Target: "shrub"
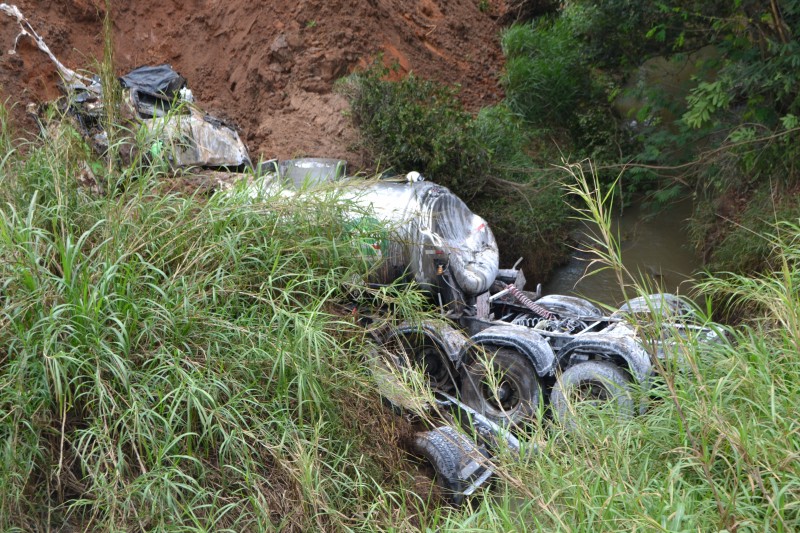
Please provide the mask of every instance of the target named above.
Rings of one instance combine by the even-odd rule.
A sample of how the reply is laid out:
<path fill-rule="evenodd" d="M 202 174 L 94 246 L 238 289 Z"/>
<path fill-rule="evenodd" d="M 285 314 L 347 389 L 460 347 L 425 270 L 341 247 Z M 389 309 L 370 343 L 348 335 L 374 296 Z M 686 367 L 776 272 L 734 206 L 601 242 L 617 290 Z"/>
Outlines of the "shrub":
<path fill-rule="evenodd" d="M 535 127 L 545 126 L 552 130 L 569 129 L 575 126 L 575 110 L 579 103 L 590 94 L 591 82 L 587 65 L 583 62 L 580 47 L 575 46 L 575 37 L 570 19 L 562 16 L 553 19 L 545 18 L 529 24 L 513 26 L 503 34 L 503 49 L 507 59 L 506 71 L 502 79 L 508 106 Z"/>
<path fill-rule="evenodd" d="M 480 192 L 489 177 L 489 162 L 486 148 L 480 141 L 472 116 L 463 109 L 456 96 L 456 89 L 418 78 L 412 74 L 397 82 L 382 79 L 388 72 L 385 68 L 374 67 L 354 75 L 340 83 L 340 89 L 349 99 L 355 124 L 361 129 L 365 146 L 376 159 L 400 171 L 414 170 L 452 189 L 467 200 Z"/>
<path fill-rule="evenodd" d="M 504 32 L 502 42 L 507 61 L 505 73 L 501 81 L 506 91 L 506 105 L 516 114 L 523 118 L 529 129 L 538 130 L 535 135 L 557 145 L 558 151 L 575 159 L 591 158 L 597 162 L 616 163 L 629 148 L 630 140 L 622 131 L 610 105 L 616 84 L 613 78 L 595 69 L 581 36 L 591 24 L 591 8 L 570 4 L 556 16 L 543 17 L 527 24 L 513 26 Z M 607 180 L 612 181 L 616 173 L 610 173 Z"/>
<path fill-rule="evenodd" d="M 453 89 L 411 76 L 396 83 L 383 79 L 386 69 L 374 68 L 342 81 L 340 87 L 350 100 L 355 123 L 360 127 L 365 146 L 373 158 L 400 172 L 416 170 L 450 189 L 470 204 L 471 209 L 488 220 L 497 238 L 504 262 L 512 262 L 521 255 L 526 259 L 524 265 L 530 275 L 539 278 L 546 276 L 554 264 L 562 260 L 564 251 L 563 238 L 569 223 L 565 216 L 557 182 L 536 178 L 531 158 L 527 153 L 530 137 L 522 120 L 505 104 L 485 108 L 474 117 L 462 109 Z"/>

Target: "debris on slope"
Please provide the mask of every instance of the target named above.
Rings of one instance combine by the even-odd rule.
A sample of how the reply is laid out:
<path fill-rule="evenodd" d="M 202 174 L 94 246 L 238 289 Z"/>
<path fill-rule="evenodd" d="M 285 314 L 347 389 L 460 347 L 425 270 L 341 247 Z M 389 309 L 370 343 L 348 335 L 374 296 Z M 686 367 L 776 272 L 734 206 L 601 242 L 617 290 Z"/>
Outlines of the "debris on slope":
<path fill-rule="evenodd" d="M 399 75 L 412 71 L 420 76 L 461 85 L 464 102 L 473 110 L 501 99 L 496 79 L 502 64 L 496 16 L 502 13 L 502 2 L 490 2 L 486 12 L 473 0 L 301 0 L 291 3 L 270 0 L 256 3 L 243 0 L 188 5 L 178 0 L 166 0 L 155 5 L 142 2 L 115 3 L 112 9 L 118 74 L 145 64 L 170 64 L 187 78 L 201 104 L 210 112 L 237 124 L 253 154 L 284 158 L 310 155 L 341 157 L 358 162 L 352 148 L 357 136 L 345 115 L 347 101 L 332 92 L 334 80 L 381 57 L 387 65 L 397 64 Z M 17 4 L 58 57 L 68 64 L 86 65 L 92 57 L 102 57 L 103 2 L 96 0 L 19 0 Z M 58 98 L 56 70 L 28 39 L 19 41 L 15 55 L 0 55 L 0 86 L 4 95 L 22 103 L 46 101 Z M 15 24 L 0 24 L 0 50 L 12 49 L 18 30 Z M 24 104 L 14 111 L 18 120 L 24 119 Z"/>

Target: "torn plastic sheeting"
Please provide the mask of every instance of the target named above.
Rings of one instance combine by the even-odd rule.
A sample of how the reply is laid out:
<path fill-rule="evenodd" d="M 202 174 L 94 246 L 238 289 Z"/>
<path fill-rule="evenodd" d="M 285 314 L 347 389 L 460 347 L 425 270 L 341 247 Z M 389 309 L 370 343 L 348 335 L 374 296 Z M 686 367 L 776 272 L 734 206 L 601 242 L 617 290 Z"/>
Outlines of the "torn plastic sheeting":
<path fill-rule="evenodd" d="M 143 120 L 143 127 L 147 129 L 153 140 L 158 139 L 167 143 L 170 147 L 169 154 L 173 166 L 178 167 L 200 166 L 209 167 L 235 167 L 251 164 L 246 148 L 240 139 L 236 131 L 216 121 L 207 120 L 194 110 L 189 116 L 177 115 L 166 120 L 160 119 Z"/>

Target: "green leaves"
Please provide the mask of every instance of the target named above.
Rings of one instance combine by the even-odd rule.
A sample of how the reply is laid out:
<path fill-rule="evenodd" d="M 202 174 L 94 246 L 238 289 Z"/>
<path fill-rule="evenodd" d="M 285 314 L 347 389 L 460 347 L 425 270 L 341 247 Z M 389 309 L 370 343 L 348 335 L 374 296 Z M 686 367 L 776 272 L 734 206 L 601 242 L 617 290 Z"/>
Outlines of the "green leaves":
<path fill-rule="evenodd" d="M 784 129 L 788 130 L 793 129 L 800 127 L 800 119 L 795 115 L 790 113 L 784 116 L 780 119 L 782 125 Z"/>
<path fill-rule="evenodd" d="M 418 171 L 426 177 L 449 187 L 467 199 L 476 195 L 485 184 L 489 174 L 487 149 L 477 134 L 476 125 L 471 115 L 464 111 L 456 96 L 458 88 L 439 84 L 410 75 L 400 81 L 392 82 L 384 79 L 385 69 L 374 67 L 368 71 L 354 75 L 339 86 L 350 100 L 354 120 L 361 129 L 366 143 L 377 160 L 387 163 L 399 172 Z"/>
<path fill-rule="evenodd" d="M 718 80 L 711 82 L 700 82 L 696 88 L 692 89 L 689 96 L 687 97 L 688 109 L 683 115 L 683 120 L 692 128 L 701 128 L 709 122 L 714 114 L 718 111 L 726 108 L 730 102 L 731 97 L 727 89 L 726 83 L 722 80 Z"/>

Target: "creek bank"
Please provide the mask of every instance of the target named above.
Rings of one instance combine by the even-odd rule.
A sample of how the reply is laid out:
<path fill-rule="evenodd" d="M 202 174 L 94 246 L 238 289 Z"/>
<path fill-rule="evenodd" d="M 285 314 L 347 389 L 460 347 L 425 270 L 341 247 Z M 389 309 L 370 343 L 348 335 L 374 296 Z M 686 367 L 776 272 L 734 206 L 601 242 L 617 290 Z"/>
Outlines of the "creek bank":
<path fill-rule="evenodd" d="M 656 214 L 649 214 L 640 204 L 629 207 L 614 215 L 614 228 L 620 240 L 623 263 L 633 276 L 642 275 L 654 288 L 653 292 L 684 294 L 690 293 L 692 275 L 702 268 L 702 261 L 692 248 L 687 226 L 692 213 L 692 201 L 683 200 Z M 591 229 L 585 226 L 575 231 L 575 249 L 566 264 L 554 270 L 544 288 L 544 294 L 564 294 L 580 296 L 603 304 L 618 306 L 626 301 L 615 273 L 589 263 L 597 257 L 585 251 Z"/>

